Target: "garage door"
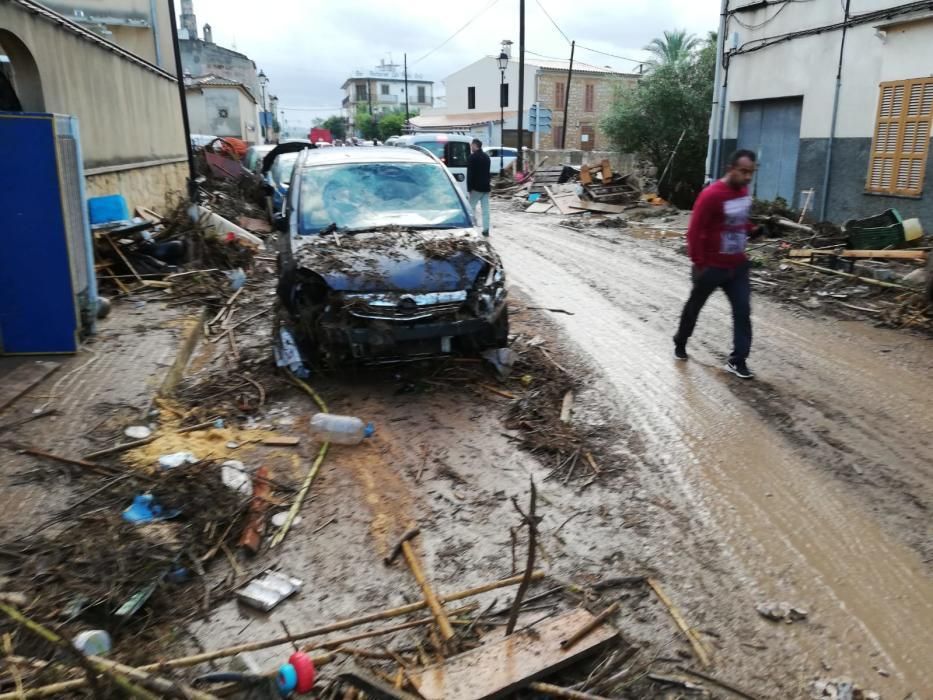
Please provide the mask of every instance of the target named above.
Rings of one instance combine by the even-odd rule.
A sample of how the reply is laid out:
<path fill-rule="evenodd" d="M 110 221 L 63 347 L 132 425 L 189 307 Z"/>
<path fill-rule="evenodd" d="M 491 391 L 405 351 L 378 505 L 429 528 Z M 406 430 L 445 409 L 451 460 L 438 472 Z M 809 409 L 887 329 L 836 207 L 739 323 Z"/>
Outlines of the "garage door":
<path fill-rule="evenodd" d="M 800 125 L 802 106 L 802 98 L 781 99 L 741 102 L 737 147 L 757 153 L 759 166 L 752 188 L 755 197 L 764 200 L 772 200 L 780 196 L 793 206 L 795 202 L 796 176 L 800 137 Z"/>

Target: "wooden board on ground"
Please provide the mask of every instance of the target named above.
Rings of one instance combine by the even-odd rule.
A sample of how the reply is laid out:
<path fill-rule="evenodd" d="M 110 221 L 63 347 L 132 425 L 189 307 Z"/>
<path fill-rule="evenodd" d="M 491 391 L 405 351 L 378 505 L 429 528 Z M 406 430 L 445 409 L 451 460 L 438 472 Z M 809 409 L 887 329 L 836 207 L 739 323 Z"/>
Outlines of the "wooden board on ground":
<path fill-rule="evenodd" d="M 577 609 L 541 623 L 526 632 L 517 632 L 512 635 L 450 658 L 445 662 L 410 674 L 412 681 L 425 700 L 488 700 L 504 697 L 538 679 L 552 674 L 586 656 L 594 653 L 619 633 L 609 625 L 600 626 L 568 649 L 562 649 L 560 643 L 594 620 L 594 616 L 584 609 Z"/>
<path fill-rule="evenodd" d="M 536 201 L 526 208 L 525 211 L 531 213 L 545 213 L 549 211 L 553 208 L 553 203 L 546 201 Z"/>
<path fill-rule="evenodd" d="M 596 202 L 592 202 L 588 200 L 583 200 L 578 198 L 577 202 L 571 205 L 575 209 L 615 214 L 624 212 L 629 208 L 625 205 L 609 204 Z"/>
<path fill-rule="evenodd" d="M 282 436 L 271 436 L 263 439 L 262 445 L 273 446 L 297 446 L 300 442 L 300 438 L 296 437 Z"/>
<path fill-rule="evenodd" d="M 608 159 L 603 159 L 601 162 L 601 168 L 602 180 L 604 184 L 610 183 L 613 179 L 613 174 L 610 162 Z"/>
<path fill-rule="evenodd" d="M 788 255 L 793 258 L 808 258 L 815 255 L 828 256 L 837 256 L 847 258 L 905 259 L 925 261 L 927 257 L 926 251 L 914 250 L 845 250 L 838 252 L 831 250 L 797 249 L 792 249 Z"/>
<path fill-rule="evenodd" d="M 8 376 L 4 377 L 0 390 L 0 411 L 4 410 L 24 394 L 36 386 L 50 374 L 60 367 L 60 363 L 44 361 L 30 361 L 15 368 Z"/>

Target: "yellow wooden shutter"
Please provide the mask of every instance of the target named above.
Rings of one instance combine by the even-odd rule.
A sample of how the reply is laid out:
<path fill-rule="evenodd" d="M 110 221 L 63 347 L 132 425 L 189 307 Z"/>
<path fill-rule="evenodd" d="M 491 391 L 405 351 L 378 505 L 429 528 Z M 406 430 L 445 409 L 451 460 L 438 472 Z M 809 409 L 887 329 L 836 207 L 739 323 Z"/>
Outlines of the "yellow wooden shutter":
<path fill-rule="evenodd" d="M 867 191 L 877 193 L 910 196 L 919 196 L 922 192 L 924 176 L 929 148 L 931 125 L 933 118 L 933 78 L 919 79 L 881 83 L 876 123 L 866 186 Z"/>

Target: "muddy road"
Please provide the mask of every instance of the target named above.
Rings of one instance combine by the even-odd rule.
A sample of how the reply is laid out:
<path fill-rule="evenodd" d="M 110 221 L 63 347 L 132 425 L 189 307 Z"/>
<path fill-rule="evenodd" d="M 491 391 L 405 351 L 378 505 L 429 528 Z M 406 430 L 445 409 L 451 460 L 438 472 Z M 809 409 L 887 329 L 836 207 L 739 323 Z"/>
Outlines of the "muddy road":
<path fill-rule="evenodd" d="M 715 613 L 738 629 L 760 628 L 753 605 L 765 601 L 786 601 L 809 610 L 809 620 L 791 625 L 766 623 L 769 650 L 757 655 L 765 675 L 797 679 L 848 676 L 888 697 L 933 697 L 933 525 L 929 511 L 933 493 L 933 351 L 927 339 L 794 311 L 758 296 L 753 300 L 754 348 L 749 362 L 758 379 L 745 383 L 720 369 L 731 346 L 731 320 L 724 295 L 716 295 L 703 311 L 687 364 L 673 361 L 671 336 L 688 289 L 688 261 L 675 247 L 644 239 L 637 229 L 572 231 L 557 225 L 558 217 L 524 214 L 501 204 L 495 212 L 494 243 L 505 261 L 511 285 L 549 312 L 560 330 L 594 369 L 594 387 L 640 445 L 630 475 L 642 488 L 618 496 L 627 509 L 646 497 L 663 502 L 676 532 L 667 552 L 655 550 L 657 529 L 647 549 L 651 564 L 680 580 L 678 593 L 692 616 Z M 777 683 L 793 697 L 804 688 Z M 719 627 L 720 640 L 731 634 Z"/>

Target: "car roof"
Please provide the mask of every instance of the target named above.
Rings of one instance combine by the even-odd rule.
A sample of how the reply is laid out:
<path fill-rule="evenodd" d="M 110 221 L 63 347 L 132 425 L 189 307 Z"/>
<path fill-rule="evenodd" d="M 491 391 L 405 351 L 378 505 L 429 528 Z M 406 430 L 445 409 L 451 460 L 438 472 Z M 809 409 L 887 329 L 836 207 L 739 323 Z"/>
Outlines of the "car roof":
<path fill-rule="evenodd" d="M 418 132 L 401 136 L 397 142 L 409 144 L 427 141 L 471 142 L 473 137 L 465 134 L 444 132 Z"/>
<path fill-rule="evenodd" d="M 302 165 L 308 167 L 349 163 L 389 162 L 398 163 L 437 163 L 436 159 L 422 150 L 414 148 L 403 148 L 392 146 L 377 146 L 372 148 L 338 147 L 305 151 L 305 156 Z"/>

